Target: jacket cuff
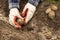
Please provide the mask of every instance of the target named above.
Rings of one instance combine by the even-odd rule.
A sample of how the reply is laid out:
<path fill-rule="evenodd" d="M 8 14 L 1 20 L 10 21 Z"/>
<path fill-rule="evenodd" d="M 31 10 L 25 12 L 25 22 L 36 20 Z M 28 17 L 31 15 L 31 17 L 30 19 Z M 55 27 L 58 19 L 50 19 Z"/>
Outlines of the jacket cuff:
<path fill-rule="evenodd" d="M 14 8 L 19 8 L 19 4 L 17 3 L 10 3 L 9 5 L 9 9 Z"/>

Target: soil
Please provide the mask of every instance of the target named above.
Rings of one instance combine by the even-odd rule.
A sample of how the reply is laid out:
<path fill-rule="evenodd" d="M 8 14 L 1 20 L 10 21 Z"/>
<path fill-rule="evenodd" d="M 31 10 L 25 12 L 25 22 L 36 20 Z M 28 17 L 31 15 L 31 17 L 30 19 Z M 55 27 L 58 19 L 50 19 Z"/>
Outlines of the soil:
<path fill-rule="evenodd" d="M 7 0 L 0 0 L 0 40 L 60 40 L 60 5 L 57 4 L 58 7 L 58 10 L 54 12 L 56 12 L 56 16 L 55 19 L 52 20 L 46 15 L 45 11 L 50 6 L 50 4 L 56 4 L 56 3 L 50 3 L 50 2 L 45 1 L 39 4 L 35 13 L 32 19 L 30 21 L 26 26 L 24 26 L 20 30 L 18 30 L 9 24 L 9 21 L 8 21 L 8 15 L 9 15 L 8 2 Z M 23 8 L 26 3 L 26 2 L 24 2 L 24 0 L 21 2 L 21 12 Z M 51 32 L 49 34 L 46 33 Z M 50 35 L 50 36 L 46 36 L 46 35 Z M 46 35 L 45 34 L 46 34 Z M 50 34 L 51 34 L 51 35 Z"/>

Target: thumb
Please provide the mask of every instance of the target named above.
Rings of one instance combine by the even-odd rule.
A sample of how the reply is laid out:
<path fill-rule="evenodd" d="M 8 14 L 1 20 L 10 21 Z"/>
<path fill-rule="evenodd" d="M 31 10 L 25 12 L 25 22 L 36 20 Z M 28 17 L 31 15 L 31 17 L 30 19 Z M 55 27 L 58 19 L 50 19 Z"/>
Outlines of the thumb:
<path fill-rule="evenodd" d="M 28 8 L 27 9 L 26 8 L 24 12 L 23 10 L 22 17 L 26 17 L 27 16 Z"/>
<path fill-rule="evenodd" d="M 19 29 L 21 28 L 21 25 L 16 21 L 18 17 L 16 15 L 14 18 L 14 23 L 16 28 Z"/>

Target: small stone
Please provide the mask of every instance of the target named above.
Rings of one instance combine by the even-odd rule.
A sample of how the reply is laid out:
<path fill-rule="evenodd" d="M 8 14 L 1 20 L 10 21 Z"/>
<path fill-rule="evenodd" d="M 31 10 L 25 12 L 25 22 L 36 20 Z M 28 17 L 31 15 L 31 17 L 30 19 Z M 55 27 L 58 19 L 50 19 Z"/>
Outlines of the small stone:
<path fill-rule="evenodd" d="M 51 38 L 53 40 L 57 40 L 57 36 L 56 35 Z"/>
<path fill-rule="evenodd" d="M 55 12 L 54 11 L 50 11 L 48 15 L 50 19 L 54 19 L 55 17 Z"/>
<path fill-rule="evenodd" d="M 48 31 L 50 32 L 48 32 L 44 34 L 47 39 L 51 39 L 52 37 L 52 32 Z"/>
<path fill-rule="evenodd" d="M 51 10 L 50 6 L 46 11 L 46 14 L 48 14 Z"/>
<path fill-rule="evenodd" d="M 60 39 L 60 36 L 57 36 L 58 39 Z"/>
<path fill-rule="evenodd" d="M 57 10 L 59 8 L 57 6 L 52 4 L 51 7 L 52 10 Z"/>

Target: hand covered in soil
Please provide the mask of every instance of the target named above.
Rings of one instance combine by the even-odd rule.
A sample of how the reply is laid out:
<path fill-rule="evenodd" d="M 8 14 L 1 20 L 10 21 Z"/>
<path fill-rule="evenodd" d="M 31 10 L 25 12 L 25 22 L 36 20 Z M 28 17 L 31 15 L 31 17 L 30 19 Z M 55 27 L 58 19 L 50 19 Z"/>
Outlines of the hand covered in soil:
<path fill-rule="evenodd" d="M 12 8 L 11 10 L 10 8 L 9 20 L 10 24 L 19 29 L 21 28 L 21 25 L 15 20 L 18 18 L 23 20 L 23 16 L 22 18 L 19 11 L 17 8 Z"/>
<path fill-rule="evenodd" d="M 21 15 L 18 13 L 20 13 L 18 9 L 16 8 L 14 8 L 10 9 L 9 20 L 10 24 L 20 29 L 21 28 L 21 24 L 24 24 L 22 25 L 26 25 L 28 22 L 33 16 L 36 9 L 37 8 L 33 5 L 29 3 L 27 3 L 24 8 L 22 14 L 22 18 Z M 16 20 L 17 17 L 19 20 Z M 21 22 L 21 23 L 20 25 L 19 23 Z M 20 21 L 20 19 L 21 19 L 21 20 Z M 17 22 L 16 23 L 16 21 L 17 21 Z"/>
<path fill-rule="evenodd" d="M 31 19 L 33 16 L 36 9 L 36 6 L 33 5 L 29 3 L 27 3 L 24 8 L 22 14 L 22 15 L 25 20 L 24 24 L 26 25 L 27 24 L 30 19 L 31 21 Z"/>

